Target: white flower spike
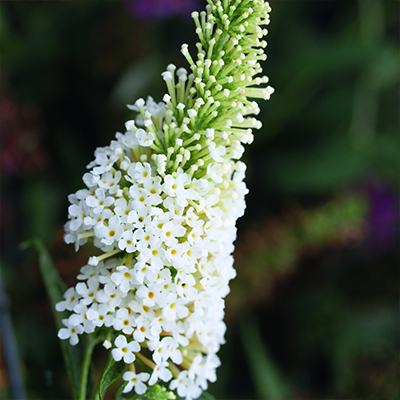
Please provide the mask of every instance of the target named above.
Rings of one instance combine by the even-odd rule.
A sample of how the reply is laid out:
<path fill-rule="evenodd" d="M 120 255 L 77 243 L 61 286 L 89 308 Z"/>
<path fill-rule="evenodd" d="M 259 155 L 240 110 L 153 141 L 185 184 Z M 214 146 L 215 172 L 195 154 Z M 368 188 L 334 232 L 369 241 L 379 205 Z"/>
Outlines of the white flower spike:
<path fill-rule="evenodd" d="M 244 181 L 245 165 L 239 160 L 244 150 L 243 144 L 253 141 L 252 129 L 260 129 L 261 123 L 250 115 L 258 115 L 258 104 L 249 98 L 268 99 L 274 90 L 269 86 L 257 87 L 268 82 L 268 77 L 256 77 L 262 70 L 259 62 L 265 59 L 263 37 L 267 31 L 261 27 L 268 24 L 270 8 L 265 0 L 209 0 L 205 12 L 192 14 L 199 39 L 196 59 L 184 43 L 181 50 L 189 65 L 190 71 L 170 65 L 162 75 L 168 90 L 159 104 L 150 97 L 146 100 L 140 99 L 128 108 L 138 114 L 125 123 L 126 133 L 118 133 L 110 145 L 96 150 L 94 161 L 87 166 L 91 170 L 84 175 L 85 188 L 70 196 L 69 219 L 65 226 L 65 241 L 78 247 L 89 241 L 99 250 L 81 270 L 79 283 L 65 293 L 64 300 L 57 305 L 57 311 L 70 310 L 72 314 L 58 335 L 75 346 L 81 334 L 101 329 L 108 333 L 103 346 L 110 349 L 115 362 L 125 362 L 130 369 L 122 375 L 126 383 L 124 393 L 133 390 L 140 394 L 159 381 L 168 382 L 169 388 L 188 400 L 198 398 L 207 387 L 207 381 L 216 381 L 215 369 L 221 364 L 216 354 L 224 340 L 224 298 L 229 292 L 229 281 L 236 276 L 231 255 L 236 234 L 235 221 L 244 214 L 246 189 Z M 138 358 L 152 371 L 136 373 L 135 365 Z"/>

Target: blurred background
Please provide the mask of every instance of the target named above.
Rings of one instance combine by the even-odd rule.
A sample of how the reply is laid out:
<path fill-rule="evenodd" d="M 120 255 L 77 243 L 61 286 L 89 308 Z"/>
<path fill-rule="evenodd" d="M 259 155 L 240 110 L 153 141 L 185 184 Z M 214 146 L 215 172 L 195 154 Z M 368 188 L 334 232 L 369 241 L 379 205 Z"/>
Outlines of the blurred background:
<path fill-rule="evenodd" d="M 217 399 L 342 399 L 389 400 L 399 398 L 398 361 L 398 89 L 399 66 L 398 49 L 399 21 L 398 2 L 378 0 L 340 1 L 273 0 L 264 71 L 276 91 L 268 102 L 260 102 L 263 126 L 246 152 L 248 194 L 246 215 L 239 220 L 235 255 L 237 274 L 226 302 L 227 342 L 219 352 L 223 364 L 218 370 L 218 381 L 208 389 Z M 77 272 L 89 256 L 83 247 L 77 254 L 72 247 L 63 243 L 63 225 L 67 218 L 67 195 L 83 187 L 82 176 L 97 146 L 106 146 L 132 115 L 125 105 L 150 94 L 159 102 L 166 90 L 160 74 L 169 63 L 187 66 L 179 48 L 184 41 L 193 49 L 196 39 L 190 12 L 204 9 L 204 0 L 134 0 L 126 1 L 41 1 L 1 2 L 1 92 L 0 96 L 1 226 L 2 331 L 12 323 L 11 339 L 3 340 L 0 364 L 1 399 L 18 398 L 18 370 L 29 399 L 66 399 L 71 397 L 62 363 L 58 339 L 34 251 L 20 251 L 19 244 L 29 237 L 39 237 L 45 242 L 66 285 L 74 285 Z M 17 352 L 10 357 L 11 341 L 15 340 Z M 101 348 L 94 357 L 102 358 Z M 17 362 L 10 368 L 9 359 Z"/>

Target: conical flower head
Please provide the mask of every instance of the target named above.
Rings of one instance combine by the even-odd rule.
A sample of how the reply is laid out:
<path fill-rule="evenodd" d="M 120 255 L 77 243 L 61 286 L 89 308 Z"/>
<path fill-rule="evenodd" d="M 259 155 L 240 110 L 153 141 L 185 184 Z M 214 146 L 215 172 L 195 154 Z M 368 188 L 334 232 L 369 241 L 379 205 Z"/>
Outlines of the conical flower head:
<path fill-rule="evenodd" d="M 189 399 L 198 397 L 207 387 L 207 381 L 214 381 L 219 360 L 216 354 L 224 340 L 224 299 L 229 291 L 229 282 L 235 275 L 232 253 L 236 236 L 235 220 L 244 214 L 246 187 L 243 181 L 246 166 L 239 160 L 244 150 L 243 144 L 253 141 L 252 129 L 261 127 L 261 123 L 251 115 L 258 115 L 259 107 L 251 98 L 268 99 L 273 90 L 270 86 L 258 87 L 268 82 L 267 77 L 256 77 L 261 71 L 260 61 L 265 60 L 263 36 L 267 33 L 261 26 L 268 24 L 269 5 L 261 0 L 210 1 L 205 12 L 192 14 L 199 39 L 195 62 L 186 44 L 182 46 L 182 52 L 189 64 L 189 70 L 169 65 L 162 75 L 168 90 L 161 102 L 140 99 L 129 107 L 137 116 L 125 123 L 126 133 L 118 133 L 110 145 L 96 150 L 95 157 L 83 179 L 86 187 L 70 195 L 69 220 L 65 226 L 67 243 L 74 243 L 77 249 L 89 240 L 102 252 L 90 258 L 78 277 L 82 281 L 66 293 L 65 300 L 58 305 L 57 310 L 69 309 L 73 311 L 61 336 L 76 344 L 78 333 L 91 333 L 98 329 L 105 329 L 111 338 L 104 343 L 116 358 L 131 365 L 139 357 L 152 371 L 151 375 L 142 375 L 139 384 L 135 373 L 125 375 L 130 387 L 143 392 L 144 376 L 151 385 L 160 380 L 166 382 L 181 395 Z M 139 352 L 144 347 L 151 351 L 151 359 Z"/>

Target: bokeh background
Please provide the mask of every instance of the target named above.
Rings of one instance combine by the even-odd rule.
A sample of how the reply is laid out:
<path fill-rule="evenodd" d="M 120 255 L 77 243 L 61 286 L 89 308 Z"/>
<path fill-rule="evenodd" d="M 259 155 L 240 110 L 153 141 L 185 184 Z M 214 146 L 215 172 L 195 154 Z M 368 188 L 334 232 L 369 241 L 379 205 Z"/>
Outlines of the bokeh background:
<path fill-rule="evenodd" d="M 260 102 L 263 126 L 246 152 L 248 194 L 246 215 L 239 220 L 235 255 L 237 274 L 226 302 L 227 341 L 219 353 L 223 363 L 218 372 L 218 380 L 208 391 L 219 399 L 341 399 L 390 400 L 399 398 L 398 356 L 398 80 L 399 68 L 398 47 L 399 21 L 397 1 L 378 0 L 334 1 L 271 0 L 272 12 L 264 70 L 276 91 L 268 102 Z M 1 39 L 1 85 L 0 104 L 2 329 L 13 327 L 10 337 L 1 341 L 0 386 L 2 399 L 18 398 L 18 371 L 28 399 L 66 399 L 71 397 L 63 368 L 58 340 L 34 251 L 20 251 L 19 244 L 29 237 L 39 237 L 45 242 L 64 281 L 71 286 L 88 255 L 83 248 L 77 253 L 63 242 L 63 225 L 67 217 L 67 195 L 83 187 L 81 179 L 96 147 L 107 145 L 132 115 L 125 105 L 150 94 L 159 102 L 166 89 L 160 74 L 169 63 L 186 66 L 179 47 L 185 41 L 193 48 L 196 39 L 190 12 L 204 8 L 204 0 L 134 0 L 126 1 L 2 1 L 0 5 Z M 18 352 L 9 356 L 13 338 Z M 100 348 L 94 355 L 99 361 L 105 356 Z"/>

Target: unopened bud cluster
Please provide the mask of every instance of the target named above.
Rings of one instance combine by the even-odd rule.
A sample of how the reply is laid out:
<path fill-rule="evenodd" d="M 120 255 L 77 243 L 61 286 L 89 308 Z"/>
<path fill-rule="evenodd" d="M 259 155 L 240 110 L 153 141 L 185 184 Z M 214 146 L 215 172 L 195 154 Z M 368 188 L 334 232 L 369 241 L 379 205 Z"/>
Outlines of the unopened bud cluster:
<path fill-rule="evenodd" d="M 142 98 L 129 108 L 137 112 L 136 118 L 125 123 L 126 133 L 118 133 L 110 145 L 96 150 L 95 157 L 83 179 L 86 187 L 69 196 L 69 220 L 66 225 L 65 242 L 75 244 L 76 249 L 90 240 L 100 253 L 91 257 L 78 275 L 79 283 L 65 292 L 65 301 L 58 303 L 57 310 L 68 310 L 72 312 L 58 335 L 73 345 L 78 342 L 78 335 L 102 329 L 110 335 L 103 345 L 111 350 L 114 361 L 124 361 L 131 368 L 122 376 L 126 382 L 125 393 L 133 389 L 140 395 L 159 380 L 169 383 L 170 390 L 177 389 L 179 396 L 191 399 L 199 397 L 209 381 L 216 380 L 215 369 L 220 364 L 216 354 L 224 340 L 224 298 L 229 292 L 229 280 L 235 276 L 232 253 L 236 236 L 235 221 L 244 213 L 246 188 L 244 182 L 245 165 L 239 160 L 244 150 L 243 144 L 252 142 L 252 128 L 260 128 L 261 123 L 250 115 L 259 113 L 258 105 L 248 98 L 268 98 L 273 91 L 271 87 L 257 88 L 268 81 L 267 77 L 253 78 L 262 71 L 259 62 L 265 59 L 263 37 L 267 31 L 260 26 L 268 24 L 269 5 L 262 0 L 210 1 L 206 12 L 192 14 L 200 41 L 197 45 L 197 62 L 193 61 L 186 44 L 182 46 L 182 52 L 190 65 L 190 71 L 170 65 L 162 75 L 169 91 L 158 104 L 150 96 L 145 102 Z M 135 364 L 138 360 L 149 368 L 147 372 L 136 373 Z"/>

